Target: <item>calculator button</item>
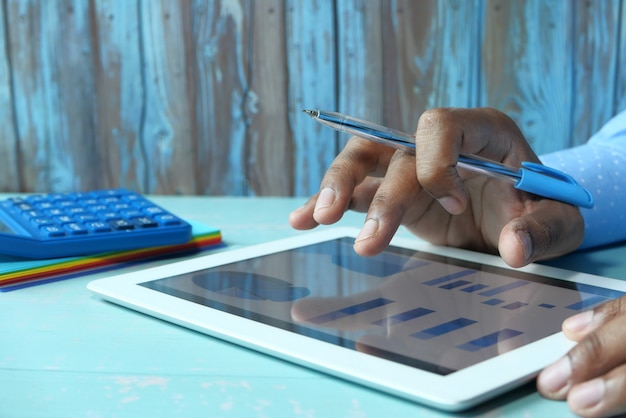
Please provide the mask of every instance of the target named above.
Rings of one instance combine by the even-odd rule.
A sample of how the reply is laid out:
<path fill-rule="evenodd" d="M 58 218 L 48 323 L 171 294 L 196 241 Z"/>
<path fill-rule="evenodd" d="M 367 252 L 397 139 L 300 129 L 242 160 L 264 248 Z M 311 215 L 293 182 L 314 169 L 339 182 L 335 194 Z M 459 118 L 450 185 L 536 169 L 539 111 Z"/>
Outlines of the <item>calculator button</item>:
<path fill-rule="evenodd" d="M 138 208 L 142 208 L 146 207 L 153 206 L 153 204 L 143 199 L 137 199 L 139 200 L 132 201 L 132 205 Z"/>
<path fill-rule="evenodd" d="M 76 219 L 77 220 L 81 222 L 94 222 L 99 220 L 97 216 L 90 214 L 80 214 L 75 217 Z"/>
<path fill-rule="evenodd" d="M 36 210 L 34 209 L 36 208 L 29 204 L 24 202 L 25 203 L 18 203 L 16 206 L 17 209 L 23 211 L 29 211 Z"/>
<path fill-rule="evenodd" d="M 112 220 L 121 219 L 121 217 L 119 213 L 108 211 L 110 212 L 99 212 L 98 215 L 101 218 L 107 220 Z"/>
<path fill-rule="evenodd" d="M 129 219 L 142 217 L 145 215 L 140 211 L 135 209 L 131 209 L 123 212 L 124 217 Z"/>
<path fill-rule="evenodd" d="M 64 231 L 59 227 L 55 225 L 48 225 L 40 227 L 40 231 L 46 236 L 51 237 L 59 237 L 64 236 L 66 235 Z"/>
<path fill-rule="evenodd" d="M 124 211 L 128 209 L 130 209 L 131 206 L 127 203 L 119 203 L 119 202 L 109 206 L 114 210 L 117 211 Z"/>
<path fill-rule="evenodd" d="M 56 205 L 60 207 L 65 208 L 71 207 L 75 205 L 75 202 L 71 200 L 65 199 L 61 200 L 56 201 Z"/>
<path fill-rule="evenodd" d="M 35 194 L 37 195 L 32 195 L 25 197 L 25 201 L 26 200 L 31 203 L 36 203 L 44 201 L 46 201 L 46 196 L 41 194 Z"/>
<path fill-rule="evenodd" d="M 111 197 L 107 197 L 100 199 L 100 202 L 106 204 L 114 204 L 120 201 L 120 198 L 115 196 Z"/>
<path fill-rule="evenodd" d="M 135 228 L 135 226 L 130 222 L 126 220 L 122 219 L 114 219 L 116 220 L 112 220 L 108 221 L 109 224 L 113 229 L 118 230 L 131 230 Z"/>
<path fill-rule="evenodd" d="M 154 206 L 148 206 L 150 207 L 144 207 L 143 209 L 146 214 L 151 215 L 162 214 L 166 212 L 162 209 L 158 207 Z"/>
<path fill-rule="evenodd" d="M 128 194 L 123 197 L 124 200 L 131 202 L 135 202 L 143 199 L 138 195 L 136 194 Z"/>
<path fill-rule="evenodd" d="M 28 211 L 22 212 L 22 215 L 27 218 L 42 217 L 46 215 L 34 210 L 32 211 Z"/>
<path fill-rule="evenodd" d="M 62 210 L 58 208 L 54 208 L 45 211 L 46 215 L 51 216 L 60 216 L 64 214 L 65 212 Z"/>
<path fill-rule="evenodd" d="M 54 208 L 56 206 L 51 202 L 43 201 L 41 202 L 36 204 L 36 207 L 41 210 L 45 210 Z"/>
<path fill-rule="evenodd" d="M 88 229 L 94 232 L 110 232 L 111 228 L 108 223 L 107 223 L 100 221 L 96 221 L 92 222 L 86 222 L 85 225 Z"/>
<path fill-rule="evenodd" d="M 144 228 L 149 227 L 157 227 L 158 223 L 154 220 L 148 217 L 143 216 L 141 217 L 133 218 L 132 220 L 140 227 Z"/>
<path fill-rule="evenodd" d="M 54 221 L 59 224 L 74 223 L 74 218 L 70 216 L 66 215 L 60 215 L 62 216 L 57 216 L 53 218 Z"/>
<path fill-rule="evenodd" d="M 66 208 L 66 212 L 68 212 L 73 215 L 76 215 L 81 214 L 86 212 L 86 209 L 83 207 L 78 206 L 74 206 L 72 207 Z"/>
<path fill-rule="evenodd" d="M 78 202 L 80 204 L 87 207 L 91 206 L 96 205 L 99 203 L 97 199 L 95 198 L 86 198 L 82 199 L 79 199 Z"/>
<path fill-rule="evenodd" d="M 60 194 L 48 194 L 43 196 L 49 201 L 58 201 L 63 200 L 67 197 L 66 196 L 65 194 L 58 193 Z"/>
<path fill-rule="evenodd" d="M 88 233 L 88 230 L 80 225 L 74 222 L 70 223 L 68 223 L 64 225 L 65 230 L 67 230 L 69 234 L 76 235 L 83 235 Z"/>
<path fill-rule="evenodd" d="M 89 210 L 93 212 L 103 212 L 108 210 L 108 208 L 106 205 L 102 204 L 95 204 L 97 205 L 92 205 L 88 207 Z"/>
<path fill-rule="evenodd" d="M 32 223 L 38 226 L 50 225 L 54 225 L 54 223 L 50 218 L 44 217 L 34 217 L 36 218 L 32 218 L 31 221 Z"/>
<path fill-rule="evenodd" d="M 178 225 L 182 222 L 179 219 L 174 216 L 170 214 L 162 214 L 155 216 L 155 218 L 159 223 L 166 225 Z"/>

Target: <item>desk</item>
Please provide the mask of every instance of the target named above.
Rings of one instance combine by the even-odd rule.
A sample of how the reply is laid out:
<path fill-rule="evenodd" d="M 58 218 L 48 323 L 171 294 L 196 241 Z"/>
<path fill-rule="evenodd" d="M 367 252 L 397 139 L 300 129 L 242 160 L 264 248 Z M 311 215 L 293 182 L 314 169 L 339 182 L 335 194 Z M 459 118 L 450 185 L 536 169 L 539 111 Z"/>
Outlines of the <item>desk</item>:
<path fill-rule="evenodd" d="M 255 417 L 312 416 L 327 417 L 404 416 L 438 417 L 450 415 L 397 398 L 152 318 L 101 300 L 86 290 L 87 283 L 110 272 L 41 285 L 0 294 L 0 417 L 141 417 L 182 416 L 187 417 L 229 416 Z M 229 249 L 298 234 L 287 225 L 287 214 L 302 203 L 302 199 L 276 198 L 248 199 L 243 198 L 153 197 L 155 202 L 183 217 L 220 227 Z M 467 413 L 462 416 L 522 417 L 572 416 L 564 403 L 544 400 L 530 384 Z M 626 245 L 567 256 L 550 264 L 626 279 Z M 351 213 L 342 221 L 343 225 L 361 225 L 363 215 Z"/>

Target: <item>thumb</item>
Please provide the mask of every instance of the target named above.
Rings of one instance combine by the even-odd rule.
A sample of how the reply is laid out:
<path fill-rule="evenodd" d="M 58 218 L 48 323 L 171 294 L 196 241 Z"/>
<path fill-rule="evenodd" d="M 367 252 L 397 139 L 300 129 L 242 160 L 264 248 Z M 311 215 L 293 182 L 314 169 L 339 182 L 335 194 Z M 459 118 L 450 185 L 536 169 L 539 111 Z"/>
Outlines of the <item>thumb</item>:
<path fill-rule="evenodd" d="M 510 221 L 502 230 L 499 239 L 498 249 L 503 260 L 512 267 L 522 267 L 534 261 L 552 258 L 574 251 L 581 243 L 584 236 L 584 223 L 578 208 L 570 205 L 545 199 L 532 204 L 532 209 L 527 213 Z"/>

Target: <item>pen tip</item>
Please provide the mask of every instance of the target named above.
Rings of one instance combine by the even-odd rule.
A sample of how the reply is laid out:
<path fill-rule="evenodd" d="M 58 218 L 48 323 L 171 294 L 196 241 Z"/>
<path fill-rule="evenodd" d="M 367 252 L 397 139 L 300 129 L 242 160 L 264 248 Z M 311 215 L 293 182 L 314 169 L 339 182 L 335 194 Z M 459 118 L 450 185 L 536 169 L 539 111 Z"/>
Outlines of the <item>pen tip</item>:
<path fill-rule="evenodd" d="M 314 117 L 318 116 L 318 111 L 303 109 L 302 110 L 303 112 L 312 117 Z"/>

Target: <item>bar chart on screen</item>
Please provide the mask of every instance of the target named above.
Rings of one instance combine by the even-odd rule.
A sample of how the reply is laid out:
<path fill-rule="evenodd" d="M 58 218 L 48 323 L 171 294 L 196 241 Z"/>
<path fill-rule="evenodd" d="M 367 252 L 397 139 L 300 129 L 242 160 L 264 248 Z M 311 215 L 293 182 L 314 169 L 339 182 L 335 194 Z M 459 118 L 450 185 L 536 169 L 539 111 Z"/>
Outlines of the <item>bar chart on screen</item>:
<path fill-rule="evenodd" d="M 492 272 L 424 260 L 401 261 L 397 257 L 392 260 L 367 260 L 368 265 L 387 267 L 370 269 L 358 266 L 352 258 L 348 264 L 335 257 L 333 261 L 343 268 L 362 274 L 370 272 L 372 276 L 381 277 L 383 271 L 389 273 L 375 290 L 346 298 L 342 306 L 340 300 L 333 299 L 332 306 L 320 303 L 318 312 L 308 318 L 307 322 L 323 329 L 337 329 L 350 339 L 357 341 L 356 346 L 368 346 L 377 352 L 395 356 L 417 357 L 429 364 L 441 365 L 443 370 L 456 370 L 514 349 L 559 331 L 563 320 L 574 313 L 605 302 L 613 296 L 591 286 L 578 289 L 557 280 L 539 281 L 522 276 L 518 278 Z"/>

